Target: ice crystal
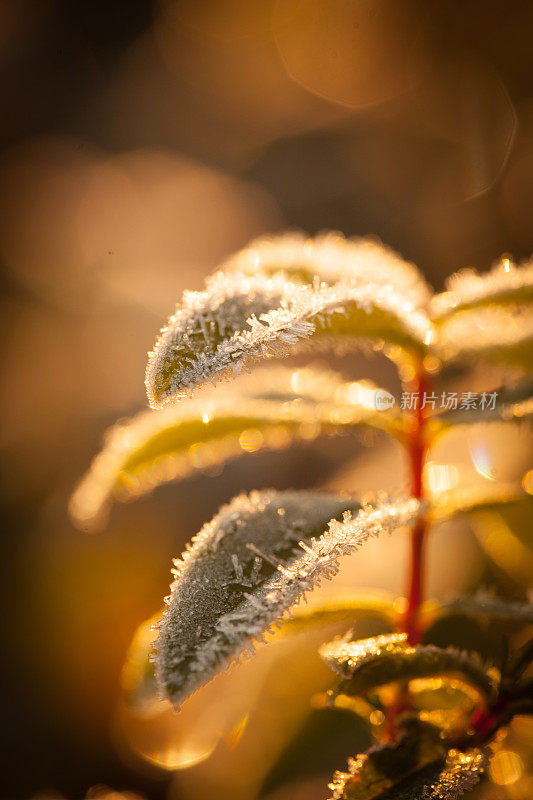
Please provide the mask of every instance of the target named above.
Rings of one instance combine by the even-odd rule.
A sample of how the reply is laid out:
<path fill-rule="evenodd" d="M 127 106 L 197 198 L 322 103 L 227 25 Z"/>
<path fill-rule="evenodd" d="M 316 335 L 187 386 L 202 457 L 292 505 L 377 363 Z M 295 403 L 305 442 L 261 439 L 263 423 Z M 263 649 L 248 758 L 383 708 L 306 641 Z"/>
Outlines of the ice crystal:
<path fill-rule="evenodd" d="M 488 755 L 486 751 L 476 748 L 464 752 L 454 749 L 448 751 L 444 767 L 433 777 L 428 781 L 426 776 L 420 775 L 418 781 L 420 788 L 419 800 L 454 800 L 469 791 L 479 782 L 488 763 Z M 402 795 L 400 791 L 396 800 L 406 800 L 413 797 L 412 793 Z"/>
<path fill-rule="evenodd" d="M 176 706 L 242 653 L 253 650 L 253 641 L 258 640 L 293 605 L 324 578 L 329 578 L 337 572 L 339 557 L 353 552 L 369 537 L 410 523 L 417 517 L 419 502 L 414 500 L 384 502 L 380 506 L 361 508 L 357 500 L 318 492 L 277 492 L 270 490 L 240 496 L 223 508 L 215 518 L 203 528 L 180 559 L 175 562 L 175 578 L 156 644 L 156 673 L 161 690 Z"/>
<path fill-rule="evenodd" d="M 388 342 L 407 348 L 423 350 L 432 337 L 431 324 L 424 313 L 416 309 L 412 301 L 406 299 L 393 287 L 346 279 L 331 286 L 325 284 L 301 285 L 288 281 L 284 274 L 276 274 L 271 277 L 221 273 L 211 280 L 205 292 L 185 292 L 182 304 L 163 330 L 148 362 L 145 381 L 150 406 L 159 408 L 186 395 L 203 383 L 238 374 L 250 360 L 287 356 L 303 340 L 318 334 L 331 345 L 336 341 L 354 344 L 371 341 Z"/>
<path fill-rule="evenodd" d="M 479 781 L 488 761 L 488 751 L 474 748 L 463 751 L 446 747 L 437 728 L 430 724 L 412 719 L 406 721 L 397 740 L 373 746 L 356 757 L 348 760 L 348 772 L 337 771 L 330 786 L 333 792 L 330 800 L 454 800 L 470 789 Z"/>
<path fill-rule="evenodd" d="M 431 645 L 408 646 L 406 634 L 390 634 L 364 640 L 352 641 L 345 637 L 337 639 L 321 647 L 320 654 L 326 663 L 344 679 L 338 691 L 349 695 L 363 693 L 374 687 L 398 680 L 409 680 L 449 674 L 459 675 L 485 695 L 489 697 L 494 694 L 494 686 L 478 656 L 449 648 L 444 649 Z"/>
<path fill-rule="evenodd" d="M 350 633 L 343 637 L 338 638 L 320 648 L 320 654 L 327 665 L 343 678 L 350 678 L 357 667 L 371 659 L 380 658 L 384 653 L 393 652 L 407 647 L 407 633 L 401 633 L 385 634 L 371 638 L 352 641 Z"/>
<path fill-rule="evenodd" d="M 422 769 L 396 783 L 390 790 L 386 788 L 380 795 L 370 791 L 366 794 L 350 790 L 350 784 L 356 780 L 366 763 L 364 755 L 349 762 L 349 772 L 337 772 L 330 787 L 334 791 L 331 800 L 391 800 L 455 800 L 470 790 L 479 782 L 488 763 L 487 752 L 474 747 L 464 752 L 454 749 L 448 751 L 445 760 L 424 766 Z"/>
<path fill-rule="evenodd" d="M 523 303 L 533 300 L 533 263 L 531 262 L 518 266 L 505 257 L 487 273 L 479 273 L 471 269 L 465 269 L 449 277 L 446 282 L 446 291 L 435 296 L 431 302 L 431 309 L 434 317 L 443 317 L 458 310 L 490 303 Z"/>
<path fill-rule="evenodd" d="M 376 240 L 368 238 L 358 238 L 346 239 L 341 233 L 327 232 L 313 238 L 301 233 L 289 233 L 273 238 L 266 237 L 254 241 L 247 247 L 226 261 L 220 269 L 224 272 L 238 272 L 248 274 L 286 272 L 290 279 L 312 283 L 317 279 L 332 285 L 343 279 L 352 279 L 394 287 L 417 308 L 424 309 L 428 304 L 432 291 L 416 266 L 403 260 L 400 256 Z"/>

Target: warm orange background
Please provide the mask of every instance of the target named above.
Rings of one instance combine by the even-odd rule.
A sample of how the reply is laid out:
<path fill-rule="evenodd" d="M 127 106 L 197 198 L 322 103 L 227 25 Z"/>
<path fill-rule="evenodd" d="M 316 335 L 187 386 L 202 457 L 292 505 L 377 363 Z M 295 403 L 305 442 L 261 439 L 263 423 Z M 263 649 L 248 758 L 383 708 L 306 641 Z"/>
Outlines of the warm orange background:
<path fill-rule="evenodd" d="M 145 357 L 157 330 L 184 288 L 196 288 L 217 262 L 258 234 L 298 227 L 312 233 L 328 227 L 359 235 L 372 233 L 419 264 L 438 289 L 447 274 L 463 266 L 487 267 L 503 252 L 523 259 L 533 251 L 533 94 L 532 3 L 477 0 L 217 0 L 91 0 L 3 0 L 0 4 L 0 256 L 3 290 L 1 305 L 3 390 L 0 402 L 5 548 L 4 656 L 0 689 L 5 695 L 2 720 L 5 798 L 26 798 L 47 789 L 78 799 L 96 782 L 139 791 L 154 799 L 165 796 L 169 778 L 163 773 L 141 771 L 122 754 L 111 732 L 121 665 L 135 627 L 158 609 L 168 586 L 170 558 L 222 502 L 240 490 L 260 485 L 310 487 L 329 475 L 344 444 L 302 447 L 293 454 L 255 456 L 212 479 L 199 476 L 177 488 L 168 486 L 135 505 L 115 509 L 107 530 L 91 537 L 74 531 L 65 513 L 69 492 L 97 449 L 105 426 L 145 405 L 143 378 Z M 359 360 L 361 374 L 388 381 L 384 366 Z M 396 577 L 383 574 L 383 583 L 395 586 Z"/>

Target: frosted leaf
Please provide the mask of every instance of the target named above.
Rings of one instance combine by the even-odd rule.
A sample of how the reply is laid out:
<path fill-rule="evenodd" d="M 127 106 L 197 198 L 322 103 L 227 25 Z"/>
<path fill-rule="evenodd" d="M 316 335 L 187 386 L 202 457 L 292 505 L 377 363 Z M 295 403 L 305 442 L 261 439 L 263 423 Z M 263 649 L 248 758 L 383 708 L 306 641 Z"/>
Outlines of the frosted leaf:
<path fill-rule="evenodd" d="M 450 750 L 444 759 L 434 760 L 396 783 L 393 776 L 383 782 L 383 791 L 374 785 L 361 786 L 363 772 L 368 767 L 363 755 L 349 764 L 349 773 L 336 773 L 330 788 L 334 791 L 331 800 L 455 800 L 471 790 L 479 782 L 488 763 L 488 758 L 485 752 L 476 748 L 465 751 Z M 372 777 L 366 782 L 371 784 Z"/>
<path fill-rule="evenodd" d="M 166 481 L 182 479 L 198 470 L 218 466 L 239 455 L 264 449 L 283 449 L 296 440 L 308 441 L 322 434 L 330 434 L 364 424 L 378 427 L 400 436 L 404 425 L 402 415 L 395 407 L 382 411 L 376 411 L 376 394 L 379 390 L 368 382 L 345 383 L 339 374 L 327 369 L 289 369 L 280 366 L 261 369 L 250 375 L 241 376 L 233 387 L 220 390 L 210 389 L 185 404 L 171 405 L 158 412 L 146 411 L 114 426 L 107 432 L 103 449 L 94 460 L 89 471 L 75 491 L 70 502 L 70 514 L 79 527 L 96 527 L 104 522 L 112 500 L 128 500 L 145 494 Z"/>
<path fill-rule="evenodd" d="M 448 356 L 481 356 L 494 359 L 509 360 L 531 369 L 533 365 L 531 353 L 533 326 L 531 303 L 533 299 L 533 262 L 517 266 L 504 257 L 491 271 L 481 274 L 471 270 L 464 270 L 449 278 L 445 292 L 434 297 L 431 304 L 433 317 L 439 329 L 438 339 Z"/>
<path fill-rule="evenodd" d="M 414 797 L 420 800 L 455 800 L 472 789 L 480 780 L 488 764 L 488 756 L 487 752 L 478 748 L 473 748 L 464 752 L 454 749 L 448 751 L 445 764 L 436 774 L 429 770 L 417 776 L 416 782 L 413 782 L 412 787 L 407 788 L 398 787 L 399 791 L 394 800 L 409 800 Z"/>
<path fill-rule="evenodd" d="M 433 335 L 431 324 L 424 313 L 392 287 L 345 279 L 332 286 L 324 284 L 303 285 L 290 282 L 284 274 L 276 274 L 271 277 L 221 273 L 210 281 L 206 292 L 185 292 L 182 304 L 167 324 L 149 357 L 145 380 L 150 406 L 159 408 L 189 394 L 200 385 L 233 376 L 252 360 L 286 356 L 312 338 L 314 345 L 348 348 L 367 343 L 382 347 L 387 354 L 390 345 L 408 350 L 422 352 Z"/>
<path fill-rule="evenodd" d="M 439 738 L 438 731 L 431 726 L 420 724 L 411 724 L 398 741 L 375 746 L 348 762 L 348 772 L 336 772 L 330 787 L 333 793 L 330 800 L 454 800 L 473 787 L 479 780 L 487 764 L 487 754 L 479 749 L 471 749 L 464 752 L 454 749 L 448 750 Z"/>
<path fill-rule="evenodd" d="M 350 641 L 349 637 L 339 638 L 321 647 L 320 654 L 324 660 L 343 680 L 338 689 L 339 694 L 356 695 L 363 694 L 376 687 L 396 681 L 417 679 L 445 675 L 457 675 L 472 685 L 485 697 L 492 697 L 495 688 L 484 667 L 477 656 L 458 651 L 450 648 L 445 649 L 430 645 L 410 646 L 407 642 L 407 634 L 400 633 L 385 635 L 369 639 Z"/>
<path fill-rule="evenodd" d="M 285 616 L 277 626 L 275 632 L 267 637 L 267 641 L 278 643 L 305 633 L 307 643 L 311 633 L 322 631 L 340 630 L 347 625 L 364 620 L 377 620 L 392 627 L 397 625 L 400 616 L 394 596 L 384 591 L 370 590 L 362 591 L 343 589 L 310 596 L 306 603 L 294 607 L 289 615 Z M 161 611 L 139 626 L 130 645 L 122 673 L 122 681 L 123 691 L 129 707 L 142 712 L 145 708 L 151 711 L 155 703 L 160 706 L 156 688 L 152 654 L 154 637 L 153 630 L 157 628 L 162 616 Z"/>
<path fill-rule="evenodd" d="M 483 404 L 478 402 L 475 408 L 465 409 L 460 407 L 435 414 L 428 421 L 430 439 L 454 426 L 503 421 L 508 422 L 514 422 L 531 421 L 533 414 L 533 380 L 528 376 L 512 387 L 502 386 L 492 392 L 484 392 L 485 398 Z M 491 399 L 492 394 L 496 395 L 493 403 Z"/>
<path fill-rule="evenodd" d="M 377 507 L 362 508 L 356 500 L 319 492 L 277 492 L 270 490 L 240 496 L 224 507 L 210 523 L 206 524 L 180 559 L 175 562 L 175 578 L 157 641 L 156 675 L 162 693 L 177 706 L 189 695 L 244 652 L 253 650 L 253 640 L 257 640 L 292 606 L 323 579 L 333 576 L 337 571 L 339 558 L 354 551 L 370 536 L 412 523 L 417 517 L 419 503 L 415 500 L 385 502 Z"/>
<path fill-rule="evenodd" d="M 523 304 L 533 301 L 533 263 L 527 263 L 519 266 L 504 258 L 489 271 L 484 273 L 479 273 L 471 269 L 465 269 L 449 277 L 446 282 L 446 291 L 433 297 L 431 304 L 431 311 L 434 318 L 445 317 L 457 311 L 484 305 L 495 304 L 499 305 L 514 304 Z"/>
<path fill-rule="evenodd" d="M 222 272 L 238 272 L 250 275 L 261 273 L 271 275 L 281 271 L 286 273 L 291 280 L 312 283 L 317 279 L 330 285 L 347 278 L 394 287 L 417 308 L 424 309 L 432 296 L 432 291 L 415 265 L 404 261 L 400 256 L 374 239 L 368 238 L 358 238 L 346 239 L 341 233 L 330 232 L 308 238 L 304 233 L 289 233 L 276 237 L 266 237 L 253 241 L 245 248 L 227 260 L 221 267 Z"/>
<path fill-rule="evenodd" d="M 494 305 L 460 311 L 445 319 L 437 330 L 435 341 L 435 351 L 443 361 L 470 361 L 483 360 L 513 364 L 529 372 L 533 371 L 533 308 L 529 305 L 518 305 L 498 306 Z"/>
<path fill-rule="evenodd" d="M 456 514 L 468 514 L 481 511 L 497 511 L 508 504 L 520 502 L 529 502 L 531 499 L 518 482 L 502 482 L 492 483 L 486 482 L 473 485 L 463 484 L 448 490 L 430 494 L 428 498 L 430 505 L 429 516 L 432 521 L 440 521 L 448 518 Z"/>

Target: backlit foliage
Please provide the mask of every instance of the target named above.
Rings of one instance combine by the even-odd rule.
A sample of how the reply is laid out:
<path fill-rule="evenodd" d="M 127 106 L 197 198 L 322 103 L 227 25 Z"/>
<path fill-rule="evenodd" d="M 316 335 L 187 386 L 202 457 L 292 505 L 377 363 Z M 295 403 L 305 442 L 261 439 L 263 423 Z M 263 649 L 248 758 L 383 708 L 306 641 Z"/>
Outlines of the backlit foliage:
<path fill-rule="evenodd" d="M 289 731 L 309 716 L 309 707 L 349 711 L 375 743 L 349 760 L 347 772 L 336 772 L 330 785 L 333 800 L 453 800 L 477 784 L 505 727 L 517 716 L 532 714 L 531 682 L 526 673 L 533 655 L 526 628 L 533 623 L 532 605 L 522 601 L 506 602 L 489 592 L 445 602 L 425 601 L 421 594 L 422 542 L 430 527 L 461 514 L 476 523 L 483 515 L 513 513 L 524 519 L 531 512 L 531 472 L 523 480 L 471 485 L 459 475 L 454 482 L 437 482 L 423 463 L 438 438 L 460 428 L 495 423 L 501 426 L 530 426 L 532 417 L 533 265 L 516 266 L 506 258 L 485 275 L 466 270 L 448 279 L 445 292 L 435 295 L 416 267 L 373 240 L 347 240 L 335 233 L 309 239 L 297 233 L 258 241 L 226 261 L 199 292 L 186 292 L 149 355 L 145 383 L 151 409 L 115 427 L 70 501 L 72 517 L 81 527 L 101 522 L 112 502 L 147 493 L 163 483 L 262 449 L 281 450 L 292 443 L 367 426 L 395 437 L 412 458 L 412 496 L 350 496 L 322 492 L 262 490 L 235 498 L 204 526 L 174 565 L 174 578 L 163 615 L 157 615 L 155 653 L 145 624 L 134 641 L 123 676 L 128 709 L 155 716 L 183 705 L 180 735 L 186 744 L 198 733 L 196 709 L 204 695 L 210 708 L 203 748 L 194 763 L 210 759 L 220 741 L 230 739 L 237 755 L 228 755 L 227 777 L 238 766 L 252 786 L 249 796 L 232 791 L 232 797 L 255 797 L 288 735 L 280 724 L 275 740 L 261 739 L 261 755 L 238 760 L 250 714 L 280 715 Z M 478 363 L 513 365 L 514 385 L 502 387 L 493 408 L 444 410 L 401 409 L 387 392 L 353 375 L 351 380 L 324 368 L 264 367 L 248 376 L 253 362 L 314 350 L 347 354 L 361 348 L 382 353 L 396 363 L 403 388 L 427 389 L 442 367 L 468 371 Z M 340 558 L 352 554 L 370 537 L 400 528 L 410 528 L 415 553 L 408 599 L 334 594 L 308 609 L 297 604 L 314 588 L 337 573 Z M 522 649 L 510 648 L 497 659 L 432 639 L 441 621 L 454 617 L 482 627 L 504 625 L 521 636 Z M 299 681 L 289 685 L 290 703 L 268 690 L 268 675 L 282 659 L 298 671 Z M 233 675 L 245 675 L 242 657 L 255 654 L 258 668 L 240 683 L 239 702 L 230 690 Z M 143 755 L 170 770 L 188 765 L 184 758 Z M 377 634 L 361 636 L 357 625 L 372 622 Z M 156 683 L 167 706 L 156 705 Z M 205 386 L 236 378 L 229 386 Z M 227 695 L 209 688 L 223 684 Z"/>

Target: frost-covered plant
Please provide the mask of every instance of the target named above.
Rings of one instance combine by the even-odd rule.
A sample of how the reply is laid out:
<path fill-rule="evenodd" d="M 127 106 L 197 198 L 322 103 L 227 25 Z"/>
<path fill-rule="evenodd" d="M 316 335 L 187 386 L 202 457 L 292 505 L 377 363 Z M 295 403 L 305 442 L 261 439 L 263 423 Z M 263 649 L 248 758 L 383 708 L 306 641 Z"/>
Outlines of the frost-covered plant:
<path fill-rule="evenodd" d="M 480 655 L 430 643 L 428 633 L 437 620 L 457 614 L 476 620 L 507 621 L 518 629 L 533 623 L 533 606 L 506 602 L 487 594 L 438 604 L 424 601 L 424 552 L 430 525 L 455 514 L 529 500 L 522 486 L 505 485 L 485 496 L 464 486 L 451 494 L 430 492 L 423 466 L 437 436 L 456 425 L 497 420 L 502 424 L 530 423 L 532 414 L 533 265 L 514 266 L 506 259 L 485 275 L 468 271 L 452 276 L 444 293 L 434 295 L 416 268 L 377 243 L 329 234 L 310 239 L 295 234 L 253 243 L 208 279 L 203 292 L 186 292 L 149 356 L 145 384 L 151 409 L 111 430 L 104 448 L 72 497 L 71 513 L 80 525 L 102 520 L 112 500 L 140 495 L 167 481 L 261 448 L 282 449 L 295 440 L 367 426 L 384 430 L 403 444 L 410 462 L 411 484 L 408 496 L 359 498 L 322 492 L 262 490 L 235 498 L 205 525 L 175 564 L 174 578 L 155 644 L 155 673 L 160 693 L 178 708 L 187 698 L 278 626 L 291 636 L 291 610 L 315 587 L 335 574 L 342 558 L 358 549 L 369 537 L 403 528 L 410 529 L 411 557 L 406 603 L 375 601 L 372 611 L 396 631 L 361 641 L 351 632 L 321 647 L 320 655 L 339 678 L 330 695 L 331 704 L 340 698 L 368 722 L 376 744 L 350 761 L 347 771 L 336 773 L 330 786 L 334 800 L 382 798 L 455 798 L 476 784 L 489 759 L 492 739 L 516 715 L 533 713 L 532 682 L 524 676 L 533 656 L 531 640 L 497 666 L 484 663 Z M 400 409 L 384 391 L 365 381 L 346 381 L 337 373 L 319 368 L 288 369 L 278 365 L 243 375 L 254 362 L 300 351 L 332 349 L 345 355 L 359 347 L 380 351 L 396 363 L 403 386 L 413 398 L 412 408 Z M 525 377 L 477 410 L 454 409 L 432 414 L 422 396 L 430 394 L 433 376 L 445 366 L 468 367 L 479 361 L 511 364 Z M 297 610 L 297 629 L 367 612 L 370 602 L 340 599 L 307 613 Z M 198 388 L 237 376 L 235 383 L 207 387 L 191 399 Z"/>

